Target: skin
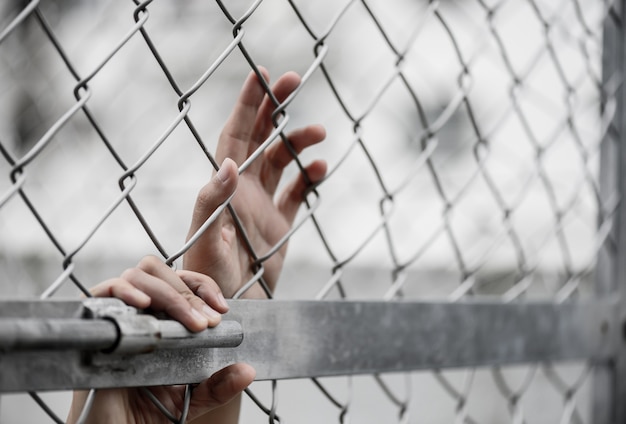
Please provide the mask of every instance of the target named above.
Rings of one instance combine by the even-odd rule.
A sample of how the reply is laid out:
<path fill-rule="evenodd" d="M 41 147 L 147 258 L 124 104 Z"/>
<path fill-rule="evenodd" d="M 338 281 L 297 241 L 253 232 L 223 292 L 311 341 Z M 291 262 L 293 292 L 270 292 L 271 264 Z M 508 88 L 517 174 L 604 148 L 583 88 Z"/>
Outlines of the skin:
<path fill-rule="evenodd" d="M 274 127 L 271 117 L 274 107 L 255 75 L 251 72 L 243 86 L 235 106 L 219 138 L 216 155 L 220 169 L 200 191 L 194 208 L 188 237 L 194 234 L 219 206 L 235 192 L 231 202 L 256 253 L 263 255 L 290 230 L 308 185 L 301 174 L 279 193 L 275 193 L 284 170 L 293 158 L 282 142 L 274 142 L 242 175 L 238 175 L 238 168 L 270 134 Z M 92 289 L 94 296 L 117 297 L 134 307 L 162 312 L 179 321 L 193 332 L 217 325 L 228 308 L 223 296 L 232 297 L 252 276 L 250 255 L 238 236 L 233 219 L 228 211 L 224 211 L 187 252 L 183 260 L 183 270 L 175 272 L 156 257 L 147 256 L 135 267 L 124 272 L 120 277 L 102 282 Z M 238 422 L 241 393 L 255 378 L 254 368 L 240 362 L 221 370 L 193 389 L 188 418 L 189 422 L 200 424 Z M 140 389 L 108 389 L 98 390 L 87 423 L 169 423 Z M 295 151 L 299 152 L 325 139 L 325 129 L 317 124 L 291 131 L 288 137 Z M 177 415 L 182 410 L 184 386 L 163 386 L 149 388 L 171 412 Z M 264 279 L 273 292 L 284 262 L 287 246 L 285 245 L 264 264 Z M 280 103 L 301 83 L 297 73 L 289 72 L 280 77 L 271 88 Z M 86 399 L 87 392 L 75 392 L 67 423 L 76 423 Z M 309 180 L 314 183 L 324 178 L 327 168 L 324 161 L 317 160 L 305 167 Z M 243 294 L 243 298 L 266 298 L 266 293 L 256 284 Z M 264 79 L 269 82 L 267 70 L 260 68 Z"/>
<path fill-rule="evenodd" d="M 238 178 L 236 166 L 242 164 L 273 131 L 271 116 L 275 108 L 252 73 L 245 82 L 237 102 L 219 138 L 215 160 L 222 163 L 218 177 L 222 174 L 221 184 L 237 185 L 237 193 L 232 203 L 256 252 L 263 254 L 279 241 L 290 228 L 303 199 L 307 186 L 302 174 L 288 185 L 276 196 L 276 190 L 284 169 L 293 158 L 281 141 L 274 143 Z M 246 282 L 252 277 L 249 254 L 243 245 L 239 242 L 230 213 L 224 213 L 219 219 L 185 255 L 184 268 L 204 273 L 213 277 L 219 284 L 226 297 L 230 297 Z M 194 210 L 190 233 L 194 233 L 210 215 L 212 199 L 219 191 L 215 178 L 200 191 Z M 326 134 L 321 125 L 312 125 L 294 131 L 287 136 L 297 153 L 323 140 Z M 273 291 L 284 261 L 286 245 L 264 264 L 265 271 L 264 278 Z M 288 72 L 275 83 L 272 90 L 278 101 L 282 102 L 300 83 L 300 78 L 296 73 Z M 318 159 L 305 168 L 311 182 L 317 182 L 326 175 L 326 163 Z M 249 298 L 261 298 L 266 297 L 261 287 L 256 284 L 243 296 Z M 268 81 L 267 70 L 261 69 Z"/>

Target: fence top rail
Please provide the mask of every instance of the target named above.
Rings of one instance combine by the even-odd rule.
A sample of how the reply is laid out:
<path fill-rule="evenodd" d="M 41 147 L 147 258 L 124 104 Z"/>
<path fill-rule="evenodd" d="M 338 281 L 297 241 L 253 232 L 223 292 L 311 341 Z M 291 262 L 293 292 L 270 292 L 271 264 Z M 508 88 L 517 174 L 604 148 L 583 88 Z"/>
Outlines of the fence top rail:
<path fill-rule="evenodd" d="M 254 366 L 259 380 L 358 374 L 458 367 L 585 359 L 599 363 L 612 358 L 616 329 L 610 328 L 617 306 L 610 300 L 594 300 L 566 303 L 542 301 L 504 304 L 496 301 L 428 302 L 328 301 L 271 301 L 233 300 L 222 324 L 215 328 L 217 336 L 200 336 L 182 331 L 166 333 L 165 321 L 143 314 L 112 299 L 90 299 L 86 301 L 36 301 L 0 302 L 0 359 L 3 364 L 0 377 L 0 392 L 98 387 L 114 387 L 171 384 L 200 381 L 219 369 L 235 362 L 246 362 Z M 65 338 L 69 337 L 63 326 L 75 328 L 78 314 L 83 317 L 82 328 L 100 329 L 107 320 L 118 332 L 122 342 L 138 348 L 133 351 L 126 348 L 102 353 L 102 337 L 95 338 L 93 347 L 76 346 L 64 339 L 65 346 L 35 346 L 31 350 L 26 342 L 20 344 L 17 329 L 25 329 L 22 337 L 29 340 L 29 325 L 48 329 L 51 340 L 56 329 Z M 165 338 L 166 349 L 161 349 L 156 342 L 147 346 L 138 342 Z M 146 327 L 144 323 L 131 320 L 138 317 L 153 319 L 161 324 Z M 23 311 L 42 311 L 26 318 Z"/>

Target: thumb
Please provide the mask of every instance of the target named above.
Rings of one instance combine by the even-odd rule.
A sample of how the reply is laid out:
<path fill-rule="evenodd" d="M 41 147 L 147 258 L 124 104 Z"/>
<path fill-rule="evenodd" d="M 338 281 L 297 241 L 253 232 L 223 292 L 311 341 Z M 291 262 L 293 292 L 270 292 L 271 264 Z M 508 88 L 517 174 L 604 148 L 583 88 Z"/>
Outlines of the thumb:
<path fill-rule="evenodd" d="M 198 194 L 194 208 L 193 215 L 193 223 L 199 226 L 215 211 L 220 204 L 227 200 L 229 196 L 233 194 L 237 186 L 238 174 L 237 166 L 232 159 L 226 158 L 218 170 L 207 184 L 202 188 Z"/>
<path fill-rule="evenodd" d="M 194 389 L 190 404 L 189 418 L 191 419 L 205 414 L 210 411 L 228 403 L 238 395 L 253 382 L 256 373 L 253 367 L 244 363 L 236 363 L 225 368 L 215 373 L 209 378 L 201 383 Z"/>
<path fill-rule="evenodd" d="M 223 162 L 218 172 L 214 174 L 211 180 L 202 188 L 198 194 L 194 208 L 192 217 L 192 221 L 188 236 L 188 240 L 199 229 L 220 205 L 224 202 L 235 192 L 238 182 L 238 170 L 237 166 L 233 160 L 227 158 Z M 210 226 L 201 237 L 206 241 L 219 241 L 222 231 L 215 226 Z"/>

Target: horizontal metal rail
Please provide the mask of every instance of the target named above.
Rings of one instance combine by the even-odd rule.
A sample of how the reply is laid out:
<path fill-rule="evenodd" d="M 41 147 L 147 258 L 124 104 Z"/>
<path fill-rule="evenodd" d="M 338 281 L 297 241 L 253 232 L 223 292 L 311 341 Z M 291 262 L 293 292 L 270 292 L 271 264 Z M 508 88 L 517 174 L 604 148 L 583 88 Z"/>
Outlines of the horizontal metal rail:
<path fill-rule="evenodd" d="M 246 362 L 255 367 L 258 379 L 281 379 L 413 370 L 553 361 L 584 360 L 604 362 L 612 358 L 619 330 L 613 321 L 617 310 L 613 301 L 606 300 L 569 303 L 531 302 L 503 304 L 499 301 L 433 302 L 269 301 L 238 300 L 229 302 L 231 309 L 219 326 L 200 333 L 190 333 L 176 322 L 159 319 L 127 307 L 115 299 L 90 299 L 83 301 L 0 301 L 0 392 L 177 384 L 198 382 L 233 362 Z"/>
<path fill-rule="evenodd" d="M 129 322 L 107 319 L 90 320 L 73 318 L 57 319 L 44 318 L 36 319 L 14 319 L 0 318 L 0 351 L 55 350 L 65 351 L 69 349 L 88 351 L 99 351 L 111 353 L 144 353 L 157 349 L 180 349 L 198 347 L 204 348 L 227 347 L 239 346 L 243 338 L 241 325 L 235 321 L 223 321 L 218 327 L 209 329 L 199 333 L 191 333 L 181 324 L 174 321 L 160 320 L 148 315 L 136 317 Z"/>

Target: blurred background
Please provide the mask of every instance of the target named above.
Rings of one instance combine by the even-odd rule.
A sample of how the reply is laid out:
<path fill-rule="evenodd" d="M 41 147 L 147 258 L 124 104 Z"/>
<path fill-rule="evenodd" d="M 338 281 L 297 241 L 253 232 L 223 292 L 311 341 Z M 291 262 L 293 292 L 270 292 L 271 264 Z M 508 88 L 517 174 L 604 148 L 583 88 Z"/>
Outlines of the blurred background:
<path fill-rule="evenodd" d="M 287 110 L 287 131 L 313 122 L 325 125 L 328 139 L 299 156 L 303 165 L 318 157 L 329 162 L 329 177 L 308 196 L 310 208 L 302 208 L 275 297 L 286 299 L 406 299 L 455 301 L 470 296 L 497 296 L 505 302 L 531 298 L 566 300 L 591 295 L 598 248 L 600 146 L 604 132 L 602 109 L 602 27 L 607 7 L 601 1 L 307 1 L 212 2 L 156 0 L 140 6 L 130 1 L 61 0 L 30 2 L 11 0 L 0 4 L 0 239 L 0 296 L 4 299 L 46 296 L 77 298 L 76 280 L 87 287 L 135 265 L 144 254 L 172 255 L 184 244 L 195 196 L 214 171 L 205 151 L 214 152 L 217 138 L 247 74 L 256 66 L 265 66 L 274 80 L 291 69 L 307 77 Z M 275 403 L 280 422 L 478 422 L 590 422 L 590 365 L 585 363 L 417 372 L 405 374 L 254 383 L 252 390 L 266 408 Z M 45 415 L 27 394 L 11 394 L 0 398 L 0 423 L 45 422 Z M 138 165 L 131 197 L 144 223 L 122 197 L 119 182 L 125 170 Z M 268 414 L 246 397 L 242 423 L 268 422 Z M 69 392 L 40 394 L 62 418 L 69 404 Z M 178 99 L 199 82 L 189 99 L 188 122 L 181 122 Z M 296 164 L 286 170 L 285 182 L 298 175 Z"/>

